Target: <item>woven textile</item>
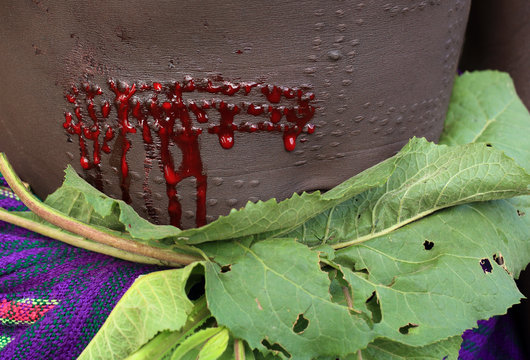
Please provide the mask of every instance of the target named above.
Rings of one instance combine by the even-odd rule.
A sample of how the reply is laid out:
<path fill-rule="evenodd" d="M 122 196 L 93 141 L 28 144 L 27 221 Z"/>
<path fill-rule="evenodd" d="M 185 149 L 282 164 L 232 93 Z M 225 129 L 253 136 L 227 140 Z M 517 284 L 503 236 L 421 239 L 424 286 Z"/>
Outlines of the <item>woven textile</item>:
<path fill-rule="evenodd" d="M 120 298 L 139 275 L 158 270 L 157 267 L 131 263 L 70 246 L 4 222 L 0 221 L 0 359 L 75 359 L 96 333 Z M 459 358 L 463 360 L 523 360 L 510 317 L 503 316 L 481 321 L 476 328 L 464 332 Z M 10 210 L 28 210 L 9 189 L 0 174 L 0 207 Z"/>
<path fill-rule="evenodd" d="M 120 298 L 138 276 L 159 269 L 153 266 L 135 264 L 70 246 L 23 229 L 0 221 L 0 359 L 75 359 L 96 333 Z M 6 187 L 7 185 L 0 175 L 0 207 L 10 210 L 27 210 L 24 206 Z"/>

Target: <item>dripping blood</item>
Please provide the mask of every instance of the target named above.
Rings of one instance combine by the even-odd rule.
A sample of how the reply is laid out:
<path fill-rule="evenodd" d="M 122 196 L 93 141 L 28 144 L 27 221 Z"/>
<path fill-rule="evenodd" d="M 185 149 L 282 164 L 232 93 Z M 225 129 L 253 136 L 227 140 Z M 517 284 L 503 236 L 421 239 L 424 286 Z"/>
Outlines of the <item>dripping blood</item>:
<path fill-rule="evenodd" d="M 232 149 L 236 141 L 236 133 L 275 132 L 283 133 L 283 146 L 286 151 L 294 151 L 299 135 L 303 132 L 311 135 L 315 129 L 309 122 L 313 117 L 316 108 L 310 104 L 315 95 L 298 88 L 289 88 L 257 83 L 233 83 L 225 81 L 218 85 L 213 83 L 222 79 L 196 80 L 187 76 L 183 82 L 142 84 L 117 83 L 112 80 L 107 84 L 114 97 L 96 101 L 96 97 L 104 95 L 100 87 L 88 84 L 74 88 L 65 96 L 68 103 L 73 105 L 73 112 L 65 112 L 64 128 L 68 134 L 77 136 L 79 142 L 80 164 L 84 170 L 94 169 L 99 174 L 103 153 L 112 153 L 111 142 L 115 139 L 114 145 L 120 156 L 120 185 L 123 201 L 132 202 L 129 191 L 130 177 L 127 156 L 132 147 L 131 136 L 140 130 L 146 154 L 144 189 L 144 198 L 149 214 L 154 214 L 153 201 L 146 196 L 151 194 L 147 183 L 153 161 L 157 158 L 166 183 L 166 193 L 168 197 L 168 212 L 171 224 L 180 228 L 182 213 L 177 187 L 182 180 L 190 177 L 196 179 L 196 226 L 206 225 L 206 209 L 207 177 L 201 157 L 199 139 L 203 130 L 193 124 L 208 124 L 208 132 L 217 135 L 221 149 Z M 255 87 L 271 105 L 244 102 L 236 104 L 214 98 L 210 100 L 185 101 L 182 93 L 202 92 L 226 97 L 247 96 Z M 266 121 L 236 123 L 236 119 L 242 115 L 262 118 Z M 182 157 L 180 164 L 175 164 L 172 153 L 172 147 L 178 148 Z M 282 101 L 292 104 L 289 106 L 279 106 Z M 88 145 L 91 141 L 93 147 L 89 150 Z M 212 111 L 218 116 L 209 116 Z"/>

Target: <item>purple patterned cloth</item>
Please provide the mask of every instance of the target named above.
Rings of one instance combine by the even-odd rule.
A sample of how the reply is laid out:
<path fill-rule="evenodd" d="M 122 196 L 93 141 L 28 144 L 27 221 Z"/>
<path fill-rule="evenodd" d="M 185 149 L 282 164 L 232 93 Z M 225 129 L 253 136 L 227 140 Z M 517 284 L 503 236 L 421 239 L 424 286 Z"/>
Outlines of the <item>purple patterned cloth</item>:
<path fill-rule="evenodd" d="M 96 333 L 120 298 L 139 275 L 158 270 L 157 267 L 131 263 L 70 246 L 4 222 L 0 221 L 0 359 L 75 359 Z M 466 331 L 463 335 L 463 341 L 459 355 L 460 360 L 524 360 L 512 321 L 507 315 L 479 321 L 476 328 Z M 10 210 L 28 210 L 8 188 L 0 174 L 0 207 Z"/>
<path fill-rule="evenodd" d="M 0 221 L 0 359 L 76 359 L 96 333 L 120 298 L 139 275 L 157 270 L 157 267 L 132 263 L 70 246 L 4 222 Z M 10 210 L 28 210 L 5 187 L 5 183 L 0 176 L 0 207 Z"/>

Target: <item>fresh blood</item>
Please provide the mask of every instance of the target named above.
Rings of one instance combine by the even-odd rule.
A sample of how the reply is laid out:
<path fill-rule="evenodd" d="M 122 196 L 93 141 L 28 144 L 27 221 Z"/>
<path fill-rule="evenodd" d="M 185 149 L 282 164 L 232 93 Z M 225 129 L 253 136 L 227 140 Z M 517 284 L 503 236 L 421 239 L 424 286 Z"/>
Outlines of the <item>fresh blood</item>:
<path fill-rule="evenodd" d="M 102 190 L 101 169 L 102 153 L 112 153 L 111 142 L 116 138 L 113 145 L 120 153 L 120 185 L 123 200 L 131 204 L 130 177 L 127 155 L 133 144 L 129 138 L 140 131 L 146 154 L 145 163 L 144 199 L 150 216 L 155 216 L 148 179 L 153 161 L 158 163 L 165 180 L 168 199 L 168 211 L 171 225 L 181 227 L 182 210 L 177 189 L 178 183 L 187 178 L 194 178 L 196 183 L 196 223 L 198 227 L 206 224 L 206 206 L 207 176 L 201 156 L 199 139 L 204 130 L 198 124 L 207 124 L 208 133 L 217 135 L 221 149 L 233 149 L 236 139 L 236 133 L 252 133 L 260 131 L 283 133 L 284 150 L 291 151 L 295 149 L 298 136 L 303 132 L 313 134 L 315 125 L 309 123 L 315 112 L 315 108 L 311 103 L 315 95 L 298 88 L 290 88 L 258 83 L 233 83 L 225 81 L 219 84 L 209 79 L 199 81 L 189 77 L 181 82 L 143 84 L 109 81 L 107 94 L 98 86 L 90 84 L 72 88 L 66 96 L 67 102 L 73 105 L 73 112 L 65 112 L 64 130 L 78 138 L 81 165 L 84 170 L 96 169 L 96 186 Z M 231 101 L 219 100 L 219 96 L 242 100 L 255 89 L 270 104 Z M 209 100 L 184 100 L 183 93 L 210 93 L 216 97 Z M 247 121 L 237 123 L 235 119 L 244 115 L 263 118 L 265 120 L 254 123 Z M 183 155 L 180 164 L 175 165 L 171 149 L 175 145 Z M 286 106 L 280 106 L 281 101 L 290 103 Z M 219 119 L 217 123 L 212 123 L 214 118 Z M 89 141 L 93 147 L 89 151 Z"/>

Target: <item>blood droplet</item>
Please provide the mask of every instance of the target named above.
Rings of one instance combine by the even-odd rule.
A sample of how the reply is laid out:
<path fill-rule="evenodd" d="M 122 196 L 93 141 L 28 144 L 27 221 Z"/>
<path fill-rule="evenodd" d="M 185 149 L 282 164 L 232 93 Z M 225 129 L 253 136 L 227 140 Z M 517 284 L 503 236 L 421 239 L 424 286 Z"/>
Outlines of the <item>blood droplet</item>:
<path fill-rule="evenodd" d="M 103 99 L 99 112 L 95 107 L 95 98 L 104 94 L 99 86 L 84 84 L 80 89 L 74 86 L 65 99 L 73 105 L 73 113 L 65 112 L 63 126 L 67 133 L 78 137 L 79 142 L 81 167 L 86 170 L 95 169 L 97 178 L 100 174 L 101 152 L 111 153 L 111 141 L 116 138 L 114 145 L 121 150 L 120 167 L 120 185 L 124 201 L 131 202 L 129 191 L 130 178 L 127 157 L 132 145 L 129 136 L 140 129 L 146 153 L 146 167 L 157 157 L 160 162 L 166 184 L 166 191 L 168 198 L 168 212 L 171 224 L 180 227 L 182 211 L 176 186 L 185 178 L 191 177 L 196 179 L 196 226 L 206 225 L 206 208 L 207 176 L 204 170 L 200 152 L 199 139 L 202 129 L 193 125 L 193 120 L 200 124 L 208 124 L 208 132 L 217 135 L 222 149 L 231 149 L 235 142 L 235 132 L 252 133 L 261 131 L 282 133 L 285 151 L 295 150 L 297 137 L 304 131 L 309 134 L 314 133 L 314 125 L 309 124 L 316 110 L 309 102 L 314 99 L 314 94 L 305 92 L 298 88 L 288 88 L 254 82 L 237 84 L 225 81 L 219 86 L 212 81 L 224 81 L 221 77 L 196 82 L 192 77 L 186 77 L 184 82 L 142 84 L 138 85 L 121 82 L 117 85 L 113 80 L 109 80 L 109 88 L 115 94 L 114 99 Z M 231 97 L 248 95 L 256 86 L 271 104 L 278 104 L 284 98 L 286 103 L 291 102 L 291 106 L 267 106 L 262 103 L 243 103 L 239 106 L 217 98 L 184 101 L 183 93 L 201 92 Z M 241 112 L 242 108 L 246 114 L 256 117 L 263 117 L 265 121 L 235 123 L 236 118 Z M 181 151 L 181 162 L 176 167 L 173 158 L 174 145 Z M 131 97 L 138 92 L 152 92 L 147 96 Z M 116 109 L 115 118 L 110 117 L 112 103 Z M 92 151 L 87 148 L 87 141 L 93 142 Z M 209 116 L 207 111 L 217 112 L 218 116 Z M 144 188 L 149 185 L 146 179 Z M 157 137 L 156 146 L 153 138 Z"/>

